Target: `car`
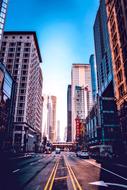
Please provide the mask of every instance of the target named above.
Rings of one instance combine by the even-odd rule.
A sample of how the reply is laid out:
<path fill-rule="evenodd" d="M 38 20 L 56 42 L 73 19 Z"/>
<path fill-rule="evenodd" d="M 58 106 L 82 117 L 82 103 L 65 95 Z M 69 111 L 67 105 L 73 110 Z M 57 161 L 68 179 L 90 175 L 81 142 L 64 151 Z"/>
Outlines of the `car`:
<path fill-rule="evenodd" d="M 81 151 L 79 156 L 80 158 L 84 158 L 89 159 L 89 152 L 87 151 Z"/>
<path fill-rule="evenodd" d="M 56 148 L 55 151 L 56 154 L 60 154 L 61 151 L 60 148 Z"/>
<path fill-rule="evenodd" d="M 81 151 L 77 151 L 76 154 L 77 157 L 79 157 L 81 153 Z"/>

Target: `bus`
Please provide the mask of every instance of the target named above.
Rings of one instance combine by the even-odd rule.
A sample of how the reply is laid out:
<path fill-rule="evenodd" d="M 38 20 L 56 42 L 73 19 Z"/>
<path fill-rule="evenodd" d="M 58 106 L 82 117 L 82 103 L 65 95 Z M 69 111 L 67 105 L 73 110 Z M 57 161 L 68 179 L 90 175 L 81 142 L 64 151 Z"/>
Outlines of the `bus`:
<path fill-rule="evenodd" d="M 96 146 L 92 146 L 89 148 L 90 156 L 96 159 L 102 158 L 111 159 L 113 154 L 112 146 L 110 145 L 94 145 Z"/>

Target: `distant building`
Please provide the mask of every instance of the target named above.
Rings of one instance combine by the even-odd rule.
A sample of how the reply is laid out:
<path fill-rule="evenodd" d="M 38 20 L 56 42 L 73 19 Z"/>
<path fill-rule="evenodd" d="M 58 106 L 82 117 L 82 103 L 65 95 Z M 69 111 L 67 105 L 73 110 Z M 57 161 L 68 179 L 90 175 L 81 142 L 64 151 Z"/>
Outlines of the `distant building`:
<path fill-rule="evenodd" d="M 60 121 L 58 119 L 57 124 L 57 142 L 60 142 L 61 141 L 60 134 Z"/>
<path fill-rule="evenodd" d="M 97 101 L 96 100 L 97 94 L 97 83 L 96 70 L 94 56 L 93 54 L 90 56 L 89 63 L 91 67 L 91 73 L 92 87 L 92 92 L 93 102 Z"/>
<path fill-rule="evenodd" d="M 56 96 L 48 96 L 47 107 L 48 111 L 47 112 L 47 123 L 48 137 L 51 142 L 56 142 Z"/>
<path fill-rule="evenodd" d="M 71 96 L 71 92 L 72 88 L 71 90 L 71 85 L 68 85 L 67 94 L 67 142 L 71 142 L 72 140 L 72 123 L 71 125 L 72 119 L 72 111 L 71 108 L 72 110 L 71 100 L 72 102 Z"/>
<path fill-rule="evenodd" d="M 9 150 L 13 145 L 13 134 L 14 126 L 13 124 L 14 120 L 14 107 L 15 103 L 14 99 L 15 89 L 15 85 L 14 81 L 4 65 L 1 62 L 0 65 L 0 151 L 7 150 Z"/>
<path fill-rule="evenodd" d="M 8 4 L 8 0 L 0 0 L 0 47 L 1 49 L 1 44 L 3 35 L 5 22 L 7 10 Z"/>
<path fill-rule="evenodd" d="M 67 139 L 67 127 L 65 127 L 64 134 L 64 140 L 66 143 Z"/>
<path fill-rule="evenodd" d="M 88 64 L 74 64 L 72 65 L 71 80 L 72 92 L 71 96 L 72 110 L 72 141 L 76 140 L 75 139 L 76 131 L 76 123 L 75 119 L 77 118 L 76 104 L 77 100 L 77 93 L 76 86 L 81 87 L 82 95 L 82 107 L 85 107 L 81 110 L 84 110 L 82 114 L 82 118 L 84 121 L 89 112 L 92 106 L 92 94 L 91 77 L 91 72 L 90 65 Z"/>
<path fill-rule="evenodd" d="M 32 151 L 36 149 L 41 140 L 41 134 L 42 126 L 41 128 L 42 116 L 42 84 L 43 80 L 41 71 L 40 66 L 40 62 L 42 62 L 41 56 L 38 44 L 37 37 L 35 32 L 20 31 L 16 32 L 10 31 L 12 32 L 4 32 L 4 34 L 1 48 L 1 52 L 0 56 L 3 63 L 4 63 L 16 82 L 16 101 L 14 121 L 14 143 L 16 151 Z"/>
<path fill-rule="evenodd" d="M 124 146 L 124 148 L 127 155 L 127 1 L 125 0 L 118 0 L 120 1 L 112 0 L 104 0 L 106 1 L 107 11 L 108 16 L 107 19 L 108 27 L 109 31 L 110 41 L 112 56 L 112 60 L 114 79 L 114 90 L 116 99 L 117 107 L 119 114 L 120 123 L 122 135 L 122 139 Z"/>

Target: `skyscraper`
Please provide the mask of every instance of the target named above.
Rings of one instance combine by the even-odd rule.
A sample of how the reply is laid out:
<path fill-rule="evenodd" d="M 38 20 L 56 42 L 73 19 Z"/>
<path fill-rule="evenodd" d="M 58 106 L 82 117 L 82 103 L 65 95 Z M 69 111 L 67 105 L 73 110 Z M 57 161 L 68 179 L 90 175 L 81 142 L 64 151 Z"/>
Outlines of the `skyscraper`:
<path fill-rule="evenodd" d="M 97 101 L 86 120 L 87 131 L 89 138 L 89 142 L 90 146 L 97 145 L 105 144 L 106 145 L 112 145 L 114 153 L 118 151 L 120 142 L 120 137 L 118 140 L 118 136 L 120 136 L 118 117 L 117 112 L 115 99 L 114 94 L 114 82 L 112 64 L 112 60 L 110 44 L 107 23 L 107 16 L 105 0 L 101 0 L 100 3 L 97 13 L 94 25 L 94 38 L 95 46 L 96 64 L 97 74 L 98 92 Z"/>
<path fill-rule="evenodd" d="M 55 142 L 56 140 L 56 96 L 48 96 L 47 107 L 48 111 L 47 112 L 47 123 L 48 137 L 51 142 Z"/>
<path fill-rule="evenodd" d="M 8 0 L 0 0 L 0 47 L 1 49 L 1 45 L 3 34 L 4 28 L 6 15 L 8 3 Z"/>
<path fill-rule="evenodd" d="M 57 123 L 57 142 L 60 142 L 61 138 L 60 140 L 60 120 L 58 120 Z"/>
<path fill-rule="evenodd" d="M 0 151 L 10 150 L 11 147 L 12 149 L 13 135 L 13 131 L 14 125 L 13 127 L 14 119 L 14 109 L 15 103 L 14 99 L 15 91 L 15 83 L 9 72 L 7 70 L 5 66 L 1 62 L 0 65 Z"/>
<path fill-rule="evenodd" d="M 122 138 L 124 145 L 125 151 L 127 154 L 127 1 L 125 0 L 106 0 L 108 18 L 107 19 L 108 27 L 109 31 L 110 41 L 112 56 L 112 60 L 114 79 L 114 90 L 116 99 L 117 107 L 119 111 L 119 116 L 122 134 Z"/>
<path fill-rule="evenodd" d="M 91 67 L 91 73 L 92 87 L 92 92 L 93 102 L 97 101 L 96 100 L 97 92 L 97 82 L 96 71 L 95 64 L 94 55 L 93 54 L 90 56 L 89 63 Z"/>
<path fill-rule="evenodd" d="M 105 0 L 101 0 L 100 2 L 99 9 L 98 9 L 94 25 L 94 37 L 95 49 L 96 61 L 97 77 L 98 91 L 99 95 L 101 95 L 103 94 L 106 89 L 108 93 L 109 92 L 110 92 L 112 87 L 112 92 L 113 90 L 113 81 L 112 62 L 111 51 L 110 47 L 108 30 L 107 23 L 107 16 L 106 9 Z M 110 89 L 110 90 L 107 89 L 108 85 Z"/>
<path fill-rule="evenodd" d="M 14 144 L 17 151 L 33 151 L 33 150 L 40 140 L 41 136 L 41 128 L 42 106 L 41 108 L 42 102 L 42 84 L 43 80 L 41 71 L 40 66 L 40 62 L 42 62 L 41 56 L 38 44 L 37 37 L 35 32 L 23 32 L 5 32 L 3 38 L 1 49 L 1 59 L 3 63 L 4 63 L 16 82 L 16 102 L 14 120 Z"/>
<path fill-rule="evenodd" d="M 71 123 L 72 117 L 72 111 L 71 108 L 72 110 L 71 101 L 72 101 L 71 98 L 71 92 L 72 88 L 71 90 L 71 85 L 68 85 L 67 94 L 67 142 L 70 142 L 72 139 L 72 127 Z"/>
<path fill-rule="evenodd" d="M 91 78 L 91 74 L 90 65 L 88 64 L 73 64 L 72 67 L 71 78 L 72 92 L 71 96 L 72 110 L 72 141 L 76 140 L 75 139 L 76 131 L 76 123 L 75 119 L 76 119 L 78 114 L 78 110 L 76 110 L 76 102 L 78 101 L 77 98 L 77 91 L 76 86 L 81 87 L 81 99 L 79 100 L 82 100 L 82 120 L 84 120 L 88 114 L 92 106 L 92 93 Z"/>

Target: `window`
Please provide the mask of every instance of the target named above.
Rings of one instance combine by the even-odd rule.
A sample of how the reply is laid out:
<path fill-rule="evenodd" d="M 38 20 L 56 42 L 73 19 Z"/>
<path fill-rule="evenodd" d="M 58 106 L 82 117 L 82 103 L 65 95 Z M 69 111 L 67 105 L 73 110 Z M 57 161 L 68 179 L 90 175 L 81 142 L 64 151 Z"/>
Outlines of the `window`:
<path fill-rule="evenodd" d="M 17 46 L 21 46 L 21 42 L 17 42 Z"/>
<path fill-rule="evenodd" d="M 17 44 L 15 42 L 12 42 L 8 45 L 13 47 Z"/>
<path fill-rule="evenodd" d="M 6 46 L 6 42 L 2 42 L 2 46 Z M 6 35 L 5 39 L 7 37 Z"/>
<path fill-rule="evenodd" d="M 122 74 L 122 70 L 120 70 L 117 75 L 118 83 L 121 83 L 123 79 Z"/>
<path fill-rule="evenodd" d="M 30 47 L 31 45 L 31 43 L 25 43 L 24 46 L 26 47 Z"/>
<path fill-rule="evenodd" d="M 124 85 L 122 83 L 119 88 L 119 97 L 121 98 L 124 94 Z"/>
<path fill-rule="evenodd" d="M 115 62 L 116 68 L 117 71 L 120 67 L 121 65 L 121 61 L 119 56 Z"/>

